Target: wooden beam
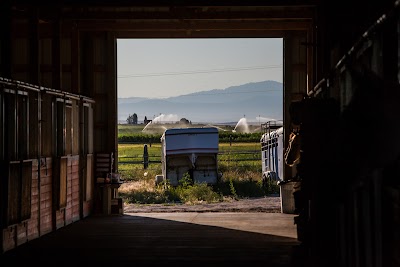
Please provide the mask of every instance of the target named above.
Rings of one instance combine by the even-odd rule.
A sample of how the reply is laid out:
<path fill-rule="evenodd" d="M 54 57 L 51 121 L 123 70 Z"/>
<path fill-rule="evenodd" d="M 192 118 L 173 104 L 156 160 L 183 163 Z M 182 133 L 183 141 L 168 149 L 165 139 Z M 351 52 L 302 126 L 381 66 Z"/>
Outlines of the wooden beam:
<path fill-rule="evenodd" d="M 126 22 L 110 22 L 100 21 L 96 22 L 86 21 L 78 21 L 78 27 L 80 31 L 132 31 L 136 32 L 145 31 L 158 31 L 162 32 L 165 31 L 169 32 L 182 31 L 200 31 L 204 30 L 213 31 L 232 31 L 236 30 L 259 31 L 278 30 L 285 31 L 289 30 L 293 31 L 308 30 L 311 24 L 311 20 L 303 20 L 299 21 L 243 21 L 245 22 L 237 21 L 227 21 L 221 22 L 217 21 L 183 22 L 138 22 L 134 23 Z"/>
<path fill-rule="evenodd" d="M 256 0 L 237 1 L 227 0 L 202 0 L 188 1 L 178 0 L 174 1 L 156 0 L 137 0 L 133 1 L 129 0 L 88 0 L 84 1 L 78 0 L 69 0 L 64 2 L 64 6 L 72 8 L 83 7 L 89 8 L 92 7 L 116 7 L 120 8 L 125 7 L 141 7 L 146 8 L 151 7 L 155 8 L 166 7 L 212 7 L 241 6 L 297 6 L 314 5 L 319 2 L 316 0 L 272 0 L 264 1 L 265 3 L 259 4 L 263 1 Z M 57 5 L 57 1 L 41 0 L 36 0 L 35 5 L 43 7 L 53 7 Z M 14 0 L 14 4 L 21 6 L 32 5 L 31 0 Z"/>
<path fill-rule="evenodd" d="M 11 23 L 12 19 L 11 14 L 11 0 L 5 0 L 1 1 L 0 10 L 0 22 L 2 26 L 2 29 L 0 37 L 1 53 L 1 62 L 0 76 L 7 78 L 12 78 L 12 47 L 11 43 L 12 37 L 12 30 Z"/>
<path fill-rule="evenodd" d="M 97 32 L 109 31 L 116 32 L 118 36 L 134 36 L 155 37 L 164 36 L 169 37 L 187 35 L 197 36 L 201 37 L 207 34 L 211 36 L 238 36 L 242 35 L 249 36 L 266 36 L 270 35 L 275 36 L 280 36 L 276 32 L 296 31 L 309 30 L 313 25 L 311 20 L 301 20 L 297 21 L 242 21 L 205 21 L 189 22 L 185 21 L 175 22 L 120 22 L 100 21 L 102 22 L 82 21 L 77 22 L 71 21 L 62 21 L 61 37 L 68 38 L 77 30 L 81 36 L 81 33 L 90 31 L 94 34 Z M 40 38 L 52 38 L 54 31 L 51 24 L 40 24 L 39 31 Z M 18 28 L 18 32 L 16 32 L 15 37 L 23 38 L 29 36 L 28 29 L 21 24 Z"/>
<path fill-rule="evenodd" d="M 108 114 L 107 123 L 109 126 L 107 130 L 108 141 L 107 147 L 109 151 L 114 153 L 116 159 L 118 155 L 118 130 L 117 126 L 118 124 L 117 87 L 117 42 L 115 37 L 113 33 L 109 32 L 106 37 L 107 55 L 106 54 L 107 67 L 106 71 L 107 95 L 107 100 Z M 115 171 L 117 168 L 115 159 L 112 167 Z"/>
<path fill-rule="evenodd" d="M 76 9 L 65 9 L 59 16 L 64 20 L 177 20 L 185 19 L 190 20 L 216 20 L 239 19 L 267 19 L 272 20 L 295 19 L 308 19 L 314 17 L 314 12 L 313 7 L 306 6 L 300 7 L 194 7 L 181 7 L 179 8 L 169 7 L 157 9 L 129 8 L 115 10 L 115 8 L 109 9 L 86 9 L 82 8 L 78 10 Z M 54 12 L 50 10 L 42 10 L 41 14 L 41 18 L 47 20 L 54 18 Z M 15 13 L 15 16 L 22 17 L 22 13 Z"/>
<path fill-rule="evenodd" d="M 62 85 L 61 58 L 61 38 L 60 34 L 61 30 L 61 23 L 58 19 L 53 22 L 53 27 L 52 48 L 52 63 L 53 67 L 52 80 L 52 88 L 53 88 L 57 90 L 62 90 Z"/>
<path fill-rule="evenodd" d="M 30 62 L 29 71 L 30 73 L 29 82 L 36 85 L 39 85 L 40 70 L 39 63 L 39 49 L 38 16 L 38 12 L 36 8 L 32 8 L 30 12 L 31 12 L 31 14 L 29 22 L 29 64 Z"/>
<path fill-rule="evenodd" d="M 72 28 L 71 47 L 71 88 L 71 92 L 76 94 L 80 94 L 80 41 L 80 37 L 78 29 L 75 27 Z"/>
<path fill-rule="evenodd" d="M 254 31 L 238 30 L 216 31 L 211 31 L 206 30 L 202 31 L 179 31 L 171 32 L 145 31 L 147 32 L 141 31 L 137 32 L 131 31 L 116 31 L 116 38 L 282 38 L 287 35 L 287 31 L 278 30 L 274 31 L 271 30 L 267 31 Z"/>

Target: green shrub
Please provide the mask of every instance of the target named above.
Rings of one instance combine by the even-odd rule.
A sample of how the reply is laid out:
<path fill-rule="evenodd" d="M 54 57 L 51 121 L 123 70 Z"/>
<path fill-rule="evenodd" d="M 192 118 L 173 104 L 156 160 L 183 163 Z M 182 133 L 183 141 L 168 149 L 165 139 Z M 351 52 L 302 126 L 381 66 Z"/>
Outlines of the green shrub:
<path fill-rule="evenodd" d="M 237 196 L 236 190 L 234 186 L 232 178 L 231 180 L 230 178 L 229 183 L 230 192 L 237 201 L 238 198 L 238 194 Z"/>
<path fill-rule="evenodd" d="M 181 196 L 182 202 L 186 203 L 187 204 L 194 204 L 203 202 L 210 203 L 218 202 L 222 201 L 221 196 L 217 193 L 212 190 L 212 187 L 209 186 L 205 183 L 199 183 L 201 184 L 196 184 L 192 185 L 181 191 Z"/>
<path fill-rule="evenodd" d="M 137 190 L 136 190 L 134 190 L 127 193 L 122 192 L 118 194 L 123 198 L 125 202 L 133 204 L 160 204 L 164 203 L 168 201 L 168 198 L 166 194 L 162 190 L 160 191 Z"/>

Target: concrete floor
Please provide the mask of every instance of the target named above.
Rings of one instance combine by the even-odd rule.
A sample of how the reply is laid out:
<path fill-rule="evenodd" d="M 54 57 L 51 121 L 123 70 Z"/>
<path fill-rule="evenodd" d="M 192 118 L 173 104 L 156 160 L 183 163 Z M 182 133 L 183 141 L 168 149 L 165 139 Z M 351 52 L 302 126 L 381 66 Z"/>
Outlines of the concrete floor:
<path fill-rule="evenodd" d="M 92 216 L 71 224 L 58 230 L 31 241 L 1 255 L 0 266 L 113 266 L 117 267 L 126 266 L 249 266 L 292 266 L 291 258 L 294 247 L 299 244 L 294 223 L 294 215 L 278 213 L 216 213 L 187 213 L 134 213 L 121 215 L 101 216 Z"/>

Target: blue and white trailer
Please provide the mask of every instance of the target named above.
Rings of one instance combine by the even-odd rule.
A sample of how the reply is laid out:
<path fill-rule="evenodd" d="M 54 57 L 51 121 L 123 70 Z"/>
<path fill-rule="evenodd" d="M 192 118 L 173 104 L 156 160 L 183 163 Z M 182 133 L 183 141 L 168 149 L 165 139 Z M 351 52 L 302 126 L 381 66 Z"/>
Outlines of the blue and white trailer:
<path fill-rule="evenodd" d="M 173 128 L 165 130 L 161 138 L 161 144 L 162 148 L 161 155 L 163 180 L 167 180 L 171 185 L 176 186 L 185 173 L 189 173 L 194 183 L 202 183 L 213 184 L 217 183 L 218 177 L 218 168 L 217 159 L 219 147 L 219 140 L 218 129 L 214 127 L 201 127 L 196 128 Z"/>
<path fill-rule="evenodd" d="M 283 127 L 280 127 L 274 130 L 267 131 L 263 134 L 260 140 L 261 146 L 262 170 L 262 175 L 263 179 L 268 179 L 279 182 L 284 180 L 284 144 Z"/>

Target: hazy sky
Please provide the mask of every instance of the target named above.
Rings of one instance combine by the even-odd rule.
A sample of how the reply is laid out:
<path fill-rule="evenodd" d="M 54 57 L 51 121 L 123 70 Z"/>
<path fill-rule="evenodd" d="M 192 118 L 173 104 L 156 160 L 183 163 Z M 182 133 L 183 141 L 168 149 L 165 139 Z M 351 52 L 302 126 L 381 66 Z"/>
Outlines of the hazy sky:
<path fill-rule="evenodd" d="M 133 97 L 141 97 L 162 98 L 215 89 L 222 89 L 251 82 L 270 80 L 282 82 L 283 76 L 283 38 L 276 38 L 215 39 L 117 39 L 117 52 L 118 98 Z"/>

